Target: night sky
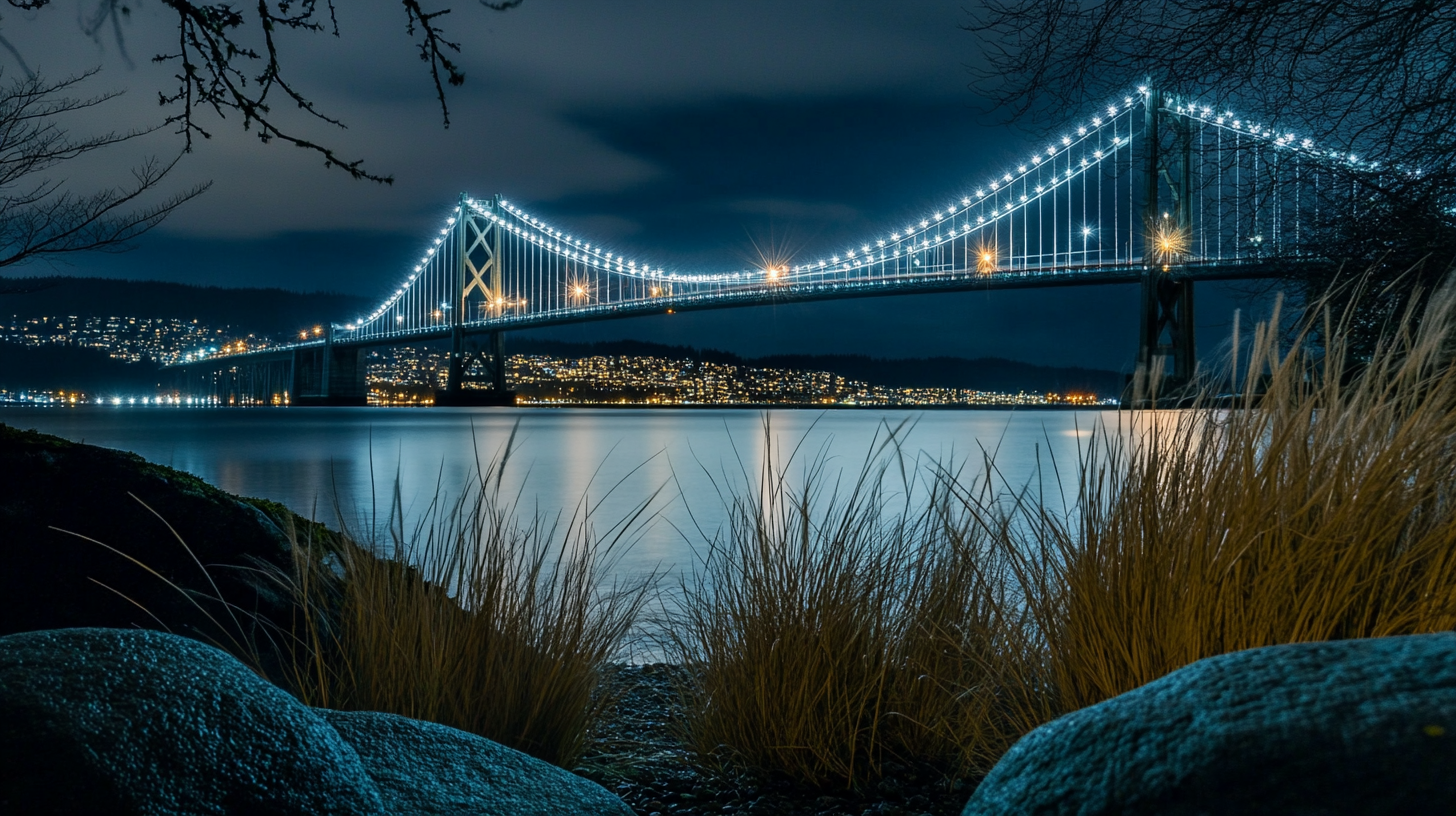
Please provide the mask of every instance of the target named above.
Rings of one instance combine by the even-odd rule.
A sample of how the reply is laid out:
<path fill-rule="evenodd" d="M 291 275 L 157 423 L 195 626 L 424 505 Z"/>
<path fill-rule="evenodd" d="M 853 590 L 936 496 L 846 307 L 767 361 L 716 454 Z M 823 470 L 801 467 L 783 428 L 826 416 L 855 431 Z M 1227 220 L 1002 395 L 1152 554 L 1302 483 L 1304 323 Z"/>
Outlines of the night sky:
<path fill-rule="evenodd" d="M 285 69 L 323 111 L 346 122 L 346 132 L 285 113 L 297 130 L 397 179 L 391 187 L 355 181 L 297 147 L 261 144 L 234 119 L 202 118 L 212 133 L 179 167 L 175 188 L 210 179 L 214 187 L 125 254 L 85 256 L 3 270 L 8 275 L 73 274 L 385 295 L 400 280 L 460 193 L 502 195 L 574 234 L 675 268 L 736 269 L 755 263 L 761 255 L 818 257 L 943 205 L 988 175 L 1001 172 L 1046 135 L 1000 118 L 967 85 L 978 54 L 961 0 L 535 0 L 502 15 L 459 0 L 447 23 L 468 81 L 450 93 L 451 127 L 446 131 L 423 63 L 415 56 L 397 0 L 344 0 L 339 7 L 340 36 L 285 34 Z M 855 300 L 664 316 L 553 329 L 548 336 L 579 340 L 623 337 L 713 347 L 740 353 L 866 353 L 881 356 L 1001 356 L 1035 363 L 1130 369 L 1134 356 L 1136 287 L 1099 287 Z M 31 68 L 53 78 L 100 65 L 92 90 L 126 89 L 126 96 L 70 123 L 78 133 L 156 125 L 164 115 L 156 93 L 171 89 L 171 67 L 149 61 L 177 37 L 159 2 L 136 3 L 122 49 L 110 38 L 93 43 L 78 32 L 78 0 L 57 0 L 49 9 L 27 14 L 7 9 L 2 30 Z M 1248 284 L 1200 285 L 1198 327 L 1204 360 L 1215 358 L 1235 306 L 1260 313 L 1267 301 Z M 126 168 L 148 155 L 174 155 L 181 138 L 163 131 L 110 152 L 104 162 L 66 170 L 75 184 L 123 179 Z M 7 79 L 20 67 L 0 52 Z"/>

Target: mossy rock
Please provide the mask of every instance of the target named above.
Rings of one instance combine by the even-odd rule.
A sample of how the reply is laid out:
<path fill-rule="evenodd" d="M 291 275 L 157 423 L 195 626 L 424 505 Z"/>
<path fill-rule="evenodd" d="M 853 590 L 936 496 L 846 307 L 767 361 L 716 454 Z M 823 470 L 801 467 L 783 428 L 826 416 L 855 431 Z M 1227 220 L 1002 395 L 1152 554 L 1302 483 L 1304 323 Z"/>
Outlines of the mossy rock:
<path fill-rule="evenodd" d="M 133 454 L 82 444 L 0 424 L 0 629 L 0 634 L 73 627 L 139 628 L 165 630 L 225 646 L 240 638 L 267 643 L 270 626 L 286 632 L 294 614 L 293 604 L 272 576 L 288 576 L 293 568 L 292 540 L 327 549 L 345 545 L 335 534 L 274 502 L 235 497 L 189 474 L 149 462 Z"/>

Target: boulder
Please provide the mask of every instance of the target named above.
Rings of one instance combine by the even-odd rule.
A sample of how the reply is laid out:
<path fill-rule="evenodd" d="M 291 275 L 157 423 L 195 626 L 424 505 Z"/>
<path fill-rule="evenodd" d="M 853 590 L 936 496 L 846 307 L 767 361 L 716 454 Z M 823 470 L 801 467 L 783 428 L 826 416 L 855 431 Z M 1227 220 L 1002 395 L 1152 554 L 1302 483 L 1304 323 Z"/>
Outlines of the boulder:
<path fill-rule="evenodd" d="M 290 623 L 292 601 L 258 570 L 291 575 L 293 555 L 284 526 L 302 524 L 300 539 L 318 538 L 320 531 L 274 503 L 239 499 L 186 473 L 148 462 L 135 455 L 0 425 L 0 574 L 0 634 L 74 627 L 143 628 L 174 631 L 208 641 L 245 637 L 264 644 L 268 638 L 251 630 Z M 220 596 L 236 608 L 230 611 L 215 599 Z"/>
<path fill-rule="evenodd" d="M 453 728 L 384 713 L 317 711 L 355 749 L 369 775 L 373 778 L 388 811 L 395 814 L 454 814 L 476 816 L 552 816 L 569 813 L 596 816 L 632 816 L 632 812 L 620 799 L 597 784 L 513 749 Z"/>
<path fill-rule="evenodd" d="M 1275 646 L 1207 658 L 1130 692 L 1050 722 L 1021 739 L 986 777 L 964 810 L 965 816 L 1012 814 L 1122 814 L 1403 814 L 1456 813 L 1456 633 Z"/>
<path fill-rule="evenodd" d="M 259 678 L 229 655 L 197 641 L 155 632 L 73 628 L 0 637 L 0 812 L 35 814 L 259 814 L 382 814 L 382 800 L 352 747 L 309 708 Z"/>
<path fill-rule="evenodd" d="M 631 816 L 625 805 L 601 787 L 498 744 L 450 728 L 385 714 L 313 710 L 261 679 L 225 652 L 186 638 L 143 630 L 71 629 L 0 636 L 0 813 L 126 815 L 215 814 L 254 816 L 296 814 L 577 814 Z"/>

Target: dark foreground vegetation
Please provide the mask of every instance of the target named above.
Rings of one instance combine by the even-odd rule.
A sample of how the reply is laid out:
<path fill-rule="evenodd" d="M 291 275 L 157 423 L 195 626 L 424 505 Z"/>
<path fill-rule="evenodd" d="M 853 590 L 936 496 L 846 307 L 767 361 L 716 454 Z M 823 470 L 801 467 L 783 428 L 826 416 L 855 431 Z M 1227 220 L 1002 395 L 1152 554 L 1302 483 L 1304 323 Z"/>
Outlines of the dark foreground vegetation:
<path fill-rule="evenodd" d="M 89 623 L 173 628 L 216 643 L 314 707 L 393 712 L 477 733 L 598 779 L 643 813 L 952 813 L 1013 742 L 1043 723 L 1146 684 L 1204 657 L 1275 644 L 1447 631 L 1456 628 L 1456 305 L 1447 291 L 1402 322 L 1367 360 L 1349 360 L 1337 340 L 1320 348 L 1261 328 L 1236 374 L 1243 396 L 1235 406 L 1124 412 L 1117 427 L 1095 428 L 1076 462 L 1054 462 L 1030 488 L 991 478 L 969 480 L 964 461 L 917 468 L 899 449 L 902 428 L 888 428 L 855 479 L 835 479 L 798 451 L 772 449 L 731 504 L 731 526 L 703 544 L 697 576 L 675 587 L 649 577 L 608 585 L 601 576 L 652 502 L 645 496 L 637 517 L 601 523 L 586 511 L 524 514 L 498 489 L 511 453 L 481 468 L 473 491 L 435 505 L 415 527 L 337 534 L 268 503 L 238 500 L 183 475 L 127 456 L 4 428 L 0 437 L 0 523 L 14 535 L 3 548 L 4 632 Z M 626 669 L 616 662 L 642 624 L 669 665 Z M 1317 315 L 1328 336 L 1338 338 L 1339 315 Z M 903 501 L 912 486 L 931 496 L 923 505 Z"/>

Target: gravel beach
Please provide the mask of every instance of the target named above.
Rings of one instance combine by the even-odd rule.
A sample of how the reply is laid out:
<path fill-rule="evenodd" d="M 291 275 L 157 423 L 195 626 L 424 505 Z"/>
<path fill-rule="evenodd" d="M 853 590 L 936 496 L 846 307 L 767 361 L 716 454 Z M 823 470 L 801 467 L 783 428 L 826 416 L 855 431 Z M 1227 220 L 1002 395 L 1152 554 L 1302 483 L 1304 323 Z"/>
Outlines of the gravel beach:
<path fill-rule="evenodd" d="M 732 762 L 700 757 L 685 746 L 678 734 L 682 706 L 673 685 L 682 669 L 669 663 L 618 667 L 607 681 L 617 700 L 590 741 L 577 772 L 603 785 L 621 797 L 640 816 L 694 816 L 712 814 L 743 814 L 749 816 L 949 816 L 959 814 L 975 785 L 964 780 L 948 780 L 941 769 L 886 763 L 884 778 L 868 789 L 856 790 L 815 788 L 777 775 L 734 766 Z"/>

